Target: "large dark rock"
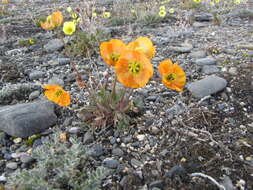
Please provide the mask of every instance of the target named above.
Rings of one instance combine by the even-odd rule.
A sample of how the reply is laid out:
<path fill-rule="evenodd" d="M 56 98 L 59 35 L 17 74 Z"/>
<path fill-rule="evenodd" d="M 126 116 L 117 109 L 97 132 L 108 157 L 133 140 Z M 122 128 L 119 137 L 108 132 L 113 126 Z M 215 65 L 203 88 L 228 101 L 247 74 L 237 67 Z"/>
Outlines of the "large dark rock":
<path fill-rule="evenodd" d="M 12 136 L 20 137 L 25 138 L 35 134 L 43 131 L 56 123 L 57 119 L 57 117 L 54 112 L 54 107 L 53 103 L 43 100 L 41 100 L 36 102 L 20 104 L 8 106 L 0 107 L 0 130 L 1 130 Z"/>

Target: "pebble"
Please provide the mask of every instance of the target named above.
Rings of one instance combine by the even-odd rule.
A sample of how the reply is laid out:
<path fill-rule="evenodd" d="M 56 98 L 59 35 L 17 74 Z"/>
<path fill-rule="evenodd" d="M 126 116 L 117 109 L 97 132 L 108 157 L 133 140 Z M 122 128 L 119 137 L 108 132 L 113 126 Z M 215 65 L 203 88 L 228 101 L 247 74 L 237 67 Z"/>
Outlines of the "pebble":
<path fill-rule="evenodd" d="M 179 53 L 190 53 L 193 48 L 193 46 L 191 45 L 187 46 L 185 46 L 179 47 L 181 46 L 175 47 L 177 46 L 173 47 L 169 47 L 169 50 L 172 51 Z"/>
<path fill-rule="evenodd" d="M 149 186 L 151 187 L 149 188 L 155 188 L 153 187 L 159 188 L 163 188 L 164 184 L 163 180 L 157 180 L 153 182 L 151 182 Z"/>
<path fill-rule="evenodd" d="M 207 53 L 206 55 L 206 51 L 203 51 L 199 50 L 201 51 L 196 51 L 189 54 L 190 57 L 193 58 L 197 59 L 206 57 Z"/>
<path fill-rule="evenodd" d="M 81 132 L 81 128 L 79 127 L 70 127 L 72 128 L 68 129 L 68 132 L 72 134 L 77 134 Z"/>
<path fill-rule="evenodd" d="M 116 138 L 114 137 L 113 136 L 110 140 L 111 145 L 112 144 L 115 144 L 116 142 Z"/>
<path fill-rule="evenodd" d="M 122 157 L 124 154 L 124 152 L 119 148 L 115 148 L 112 150 L 112 154 L 116 156 Z"/>
<path fill-rule="evenodd" d="M 51 40 L 45 45 L 44 46 L 45 51 L 49 52 L 53 52 L 59 50 L 61 50 L 64 46 L 64 42 L 63 44 L 62 40 L 58 39 L 53 39 Z"/>
<path fill-rule="evenodd" d="M 23 164 L 24 163 L 28 164 L 36 160 L 27 154 L 23 154 L 22 156 L 21 154 L 20 160 Z"/>
<path fill-rule="evenodd" d="M 40 91 L 36 90 L 37 91 L 33 91 L 29 96 L 29 100 L 33 100 L 39 97 L 40 93 Z"/>
<path fill-rule="evenodd" d="M 0 176 L 0 182 L 4 183 L 5 182 L 7 181 L 7 178 L 4 176 Z"/>
<path fill-rule="evenodd" d="M 20 137 L 16 138 L 12 141 L 16 144 L 18 144 L 22 142 L 22 138 L 18 138 Z"/>
<path fill-rule="evenodd" d="M 123 143 L 127 144 L 128 143 L 132 142 L 132 137 L 130 136 L 126 136 L 128 137 L 125 137 L 122 139 Z"/>
<path fill-rule="evenodd" d="M 137 168 L 141 166 L 142 166 L 142 162 L 138 160 L 133 158 L 134 159 L 130 159 L 132 160 L 130 161 L 132 166 L 135 168 Z"/>
<path fill-rule="evenodd" d="M 238 71 L 237 73 L 237 68 L 235 67 L 231 67 L 228 71 L 229 73 L 233 75 L 237 75 Z"/>
<path fill-rule="evenodd" d="M 182 166 L 178 165 L 173 167 L 169 170 L 169 171 L 165 173 L 165 177 L 169 177 L 172 178 L 177 175 L 182 176 L 182 175 L 186 175 L 188 173 L 186 171 Z"/>
<path fill-rule="evenodd" d="M 137 135 L 136 137 L 139 141 L 143 141 L 145 139 L 145 135 L 141 134 L 143 135 Z"/>
<path fill-rule="evenodd" d="M 194 16 L 196 21 L 201 22 L 208 22 L 213 20 L 213 15 L 209 13 L 201 13 L 203 14 L 198 14 Z"/>
<path fill-rule="evenodd" d="M 103 164 L 105 168 L 106 167 L 112 169 L 116 169 L 120 163 L 118 162 L 120 161 L 113 159 L 109 158 L 105 158 L 107 159 L 103 160 Z"/>
<path fill-rule="evenodd" d="M 36 139 L 33 143 L 32 148 L 35 149 L 40 146 L 44 144 L 43 143 L 41 139 Z"/>
<path fill-rule="evenodd" d="M 87 131 L 84 136 L 83 141 L 84 144 L 88 144 L 93 142 L 94 141 L 94 137 L 92 133 L 89 131 Z"/>
<path fill-rule="evenodd" d="M 155 135 L 158 135 L 156 134 L 160 133 L 160 129 L 154 126 L 152 126 L 151 129 L 151 133 Z"/>
<path fill-rule="evenodd" d="M 189 91 L 193 94 L 193 96 L 198 98 L 202 98 L 209 95 L 214 94 L 224 89 L 227 85 L 227 81 L 224 79 L 214 75 L 212 75 L 205 77 L 205 78 L 195 82 L 190 83 L 187 87 Z"/>
<path fill-rule="evenodd" d="M 45 76 L 45 72 L 39 71 L 34 71 L 36 70 L 32 71 L 29 75 L 29 79 L 32 80 L 37 80 L 41 78 L 44 78 Z"/>
<path fill-rule="evenodd" d="M 50 79 L 49 78 L 48 84 L 55 84 L 63 87 L 64 85 L 64 81 L 61 79 L 55 76 L 53 77 Z"/>
<path fill-rule="evenodd" d="M 70 63 L 71 59 L 69 58 L 58 58 L 54 60 L 49 61 L 52 62 L 56 63 L 54 64 L 61 65 L 62 66 Z"/>
<path fill-rule="evenodd" d="M 12 169 L 13 170 L 17 169 L 18 166 L 16 162 L 10 162 L 6 164 L 6 168 Z"/>
<path fill-rule="evenodd" d="M 208 74 L 215 73 L 219 72 L 219 68 L 215 65 L 205 65 L 202 67 L 202 71 L 204 74 Z"/>
<path fill-rule="evenodd" d="M 216 64 L 216 60 L 215 59 L 210 57 L 207 57 L 205 58 L 196 59 L 194 62 L 194 63 L 201 66 L 206 65 L 212 65 Z"/>
<path fill-rule="evenodd" d="M 87 154 L 93 157 L 98 157 L 104 154 L 104 149 L 102 145 L 97 144 L 95 145 L 91 148 L 91 149 L 87 151 Z"/>

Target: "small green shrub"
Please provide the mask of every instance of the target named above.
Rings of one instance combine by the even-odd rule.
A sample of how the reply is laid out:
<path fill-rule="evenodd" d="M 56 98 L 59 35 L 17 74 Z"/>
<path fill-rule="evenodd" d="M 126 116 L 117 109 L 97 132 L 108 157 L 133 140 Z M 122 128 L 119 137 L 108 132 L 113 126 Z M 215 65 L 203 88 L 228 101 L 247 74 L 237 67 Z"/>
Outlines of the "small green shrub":
<path fill-rule="evenodd" d="M 88 156 L 86 155 L 86 151 L 83 145 L 75 138 L 70 138 L 68 142 L 64 142 L 60 141 L 60 132 L 57 132 L 52 135 L 52 139 L 50 139 L 45 143 L 41 146 L 36 148 L 31 155 L 37 160 L 37 165 L 32 169 L 28 170 L 24 169 L 15 171 L 10 177 L 6 186 L 8 188 L 20 190 L 44 189 L 48 190 L 55 189 L 53 190 L 64 189 L 85 190 L 89 190 L 91 189 L 96 190 L 100 190 L 100 181 L 105 172 L 104 168 L 98 168 L 94 171 L 88 171 Z"/>
<path fill-rule="evenodd" d="M 90 33 L 83 31 L 76 32 L 75 36 L 74 37 L 70 42 L 65 45 L 65 52 L 68 56 L 72 57 L 79 56 L 84 56 L 86 57 L 93 54 L 98 51 L 99 43 L 99 42 L 107 39 L 110 38 L 110 34 L 103 32 L 105 31 L 97 30 L 96 32 L 92 33 Z"/>

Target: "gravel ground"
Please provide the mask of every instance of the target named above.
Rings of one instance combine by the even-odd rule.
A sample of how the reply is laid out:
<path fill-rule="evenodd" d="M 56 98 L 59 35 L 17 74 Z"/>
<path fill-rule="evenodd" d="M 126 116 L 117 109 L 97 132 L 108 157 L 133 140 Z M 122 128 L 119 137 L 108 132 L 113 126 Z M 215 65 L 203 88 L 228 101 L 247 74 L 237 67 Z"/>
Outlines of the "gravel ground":
<path fill-rule="evenodd" d="M 1 111 L 7 105 L 18 105 L 43 98 L 41 85 L 49 83 L 56 83 L 61 85 L 72 94 L 72 103 L 70 107 L 65 109 L 55 108 L 58 119 L 56 125 L 62 131 L 79 138 L 90 149 L 93 168 L 103 166 L 111 171 L 101 182 L 101 189 L 120 189 L 127 190 L 148 189 L 152 190 L 187 189 L 219 189 L 212 181 L 204 177 L 197 177 L 193 174 L 200 173 L 210 176 L 217 181 L 227 190 L 238 189 L 253 189 L 253 81 L 253 37 L 253 10 L 249 3 L 247 7 L 243 6 L 221 15 L 222 24 L 216 25 L 208 11 L 192 11 L 193 22 L 189 22 L 184 15 L 181 20 L 169 19 L 152 25 L 148 24 L 133 23 L 116 26 L 106 24 L 102 27 L 114 38 L 120 38 L 127 42 L 139 36 L 149 36 L 157 47 L 157 53 L 152 62 L 156 70 L 160 61 L 166 58 L 170 58 L 174 61 L 178 61 L 187 74 L 187 83 L 185 91 L 180 94 L 165 88 L 160 81 L 159 74 L 155 71 L 153 78 L 146 87 L 134 91 L 133 97 L 137 97 L 143 102 L 143 106 L 132 117 L 132 125 L 123 130 L 108 127 L 104 129 L 89 130 L 78 117 L 77 111 L 88 101 L 87 92 L 78 90 L 70 63 L 76 62 L 82 71 L 102 75 L 106 69 L 106 65 L 101 64 L 101 58 L 95 55 L 92 59 L 81 57 L 68 57 L 64 52 L 64 46 L 58 36 L 51 32 L 46 32 L 31 23 L 31 14 L 38 14 L 77 3 L 72 1 L 56 1 L 52 2 L 38 0 L 28 3 L 24 1 L 11 1 L 9 9 L 16 14 L 4 16 L 0 16 L 0 88 L 0 118 L 4 117 Z M 31 146 L 26 144 L 24 139 L 12 137 L 0 131 L 0 182 L 6 183 L 8 177 L 18 168 L 32 168 L 33 158 L 29 155 L 35 147 L 41 146 L 52 130 L 48 128 Z M 36 38 L 37 42 L 33 45 L 24 47 L 19 46 L 19 39 Z M 177 9 L 177 12 L 187 16 L 188 11 Z M 105 1 L 102 6 L 110 6 L 110 1 Z M 248 10 L 252 15 L 245 14 Z M 205 17 L 208 21 L 202 22 Z M 84 80 L 89 79 L 84 76 Z"/>

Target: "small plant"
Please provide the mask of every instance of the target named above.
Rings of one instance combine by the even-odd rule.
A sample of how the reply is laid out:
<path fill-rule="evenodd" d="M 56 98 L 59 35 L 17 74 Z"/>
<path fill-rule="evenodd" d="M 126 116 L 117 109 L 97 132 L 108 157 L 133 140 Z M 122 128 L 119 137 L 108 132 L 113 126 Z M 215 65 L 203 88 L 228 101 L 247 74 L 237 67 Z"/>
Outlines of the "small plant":
<path fill-rule="evenodd" d="M 24 169 L 15 171 L 9 178 L 6 188 L 21 190 L 26 189 L 26 190 L 35 188 L 42 189 L 74 189 L 91 190 L 89 189 L 99 190 L 100 188 L 101 179 L 105 173 L 105 168 L 98 168 L 95 170 L 88 170 L 89 158 L 86 153 L 84 146 L 75 138 L 70 138 L 69 141 L 64 142 L 60 140 L 61 132 L 56 132 L 44 144 L 36 148 L 32 153 L 33 158 L 37 159 L 37 162 L 34 168 L 29 170 Z"/>
<path fill-rule="evenodd" d="M 90 76 L 90 82 L 86 83 L 82 80 L 81 73 L 78 72 L 74 63 L 71 64 L 76 74 L 76 80 L 79 87 L 86 90 L 89 94 L 89 103 L 81 111 L 79 115 L 82 120 L 89 122 L 92 126 L 101 127 L 107 127 L 128 126 L 130 123 L 129 113 L 134 111 L 135 106 L 131 98 L 134 89 L 144 87 L 152 77 L 154 72 L 153 66 L 151 60 L 154 56 L 156 51 L 152 41 L 146 37 L 140 37 L 126 45 L 124 42 L 118 39 L 113 39 L 109 41 L 103 42 L 100 45 L 100 54 L 104 61 L 110 66 L 114 68 L 114 79 L 110 81 L 111 71 L 109 68 L 106 75 L 102 82 L 95 80 L 93 76 Z M 160 63 L 159 67 L 159 71 L 161 75 L 163 84 L 169 88 L 182 93 L 186 81 L 186 77 L 182 68 L 176 64 L 173 64 L 171 60 L 167 59 Z M 50 96 L 57 98 L 53 98 L 49 97 L 50 100 L 60 105 L 60 102 L 53 92 Z M 117 82 L 118 82 L 125 87 L 117 88 Z M 48 96 L 46 90 L 45 95 Z"/>
<path fill-rule="evenodd" d="M 9 1 L 7 0 L 1 0 L 0 5 L 0 16 L 4 16 L 9 14 L 8 7 L 8 5 Z"/>
<path fill-rule="evenodd" d="M 92 55 L 97 52 L 99 44 L 99 42 L 109 37 L 109 34 L 106 34 L 105 32 L 98 30 L 94 33 L 89 33 L 85 31 L 80 31 L 76 32 L 75 37 L 74 35 L 72 40 L 71 40 L 66 44 L 65 45 L 65 50 L 64 50 L 66 54 L 67 55 L 71 57 L 81 56 L 85 56 L 86 57 Z"/>
<path fill-rule="evenodd" d="M 30 38 L 28 39 L 23 40 L 19 40 L 19 42 L 18 42 L 20 46 L 30 46 L 36 43 L 38 41 L 36 39 Z"/>
<path fill-rule="evenodd" d="M 140 21 L 144 24 L 146 25 L 150 25 L 160 23 L 162 21 L 162 17 L 160 16 L 158 15 L 160 14 L 149 14 L 142 17 Z"/>

